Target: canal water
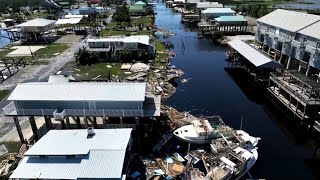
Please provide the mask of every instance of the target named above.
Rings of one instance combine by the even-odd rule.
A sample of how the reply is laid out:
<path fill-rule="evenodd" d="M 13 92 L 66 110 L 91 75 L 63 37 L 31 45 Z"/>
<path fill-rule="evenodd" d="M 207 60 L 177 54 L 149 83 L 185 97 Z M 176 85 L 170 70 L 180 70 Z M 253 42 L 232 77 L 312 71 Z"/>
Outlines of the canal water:
<path fill-rule="evenodd" d="M 180 14 L 171 12 L 171 9 L 165 7 L 162 3 L 158 3 L 156 7 L 157 16 L 156 19 L 156 25 L 160 27 L 176 33 L 176 35 L 163 40 L 171 41 L 175 46 L 174 50 L 178 55 L 171 61 L 175 66 L 186 73 L 182 78 L 191 78 L 188 83 L 181 84 L 179 79 L 175 81 L 178 83 L 177 92 L 164 103 L 176 108 L 181 111 L 191 111 L 192 114 L 199 115 L 220 115 L 226 123 L 234 128 L 240 128 L 241 120 L 243 116 L 242 129 L 255 136 L 260 136 L 262 140 L 259 145 L 259 158 L 257 162 L 250 172 L 254 178 L 281 179 L 316 179 L 315 172 L 318 170 L 313 170 L 312 161 L 313 152 L 308 139 L 302 135 L 306 133 L 298 128 L 289 124 L 295 124 L 297 123 L 278 113 L 276 108 L 272 108 L 272 104 L 266 102 L 264 93 L 258 90 L 253 94 L 252 89 L 239 83 L 238 78 L 229 74 L 225 69 L 227 65 L 225 61 L 226 48 L 214 44 L 212 40 L 202 39 L 197 39 L 197 32 L 192 32 L 182 24 L 180 22 Z"/>

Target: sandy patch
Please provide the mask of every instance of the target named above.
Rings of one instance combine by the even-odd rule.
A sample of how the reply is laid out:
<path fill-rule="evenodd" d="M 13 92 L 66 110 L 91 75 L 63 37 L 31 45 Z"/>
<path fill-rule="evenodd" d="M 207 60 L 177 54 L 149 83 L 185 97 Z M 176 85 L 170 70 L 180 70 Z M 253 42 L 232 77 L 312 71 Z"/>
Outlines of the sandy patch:
<path fill-rule="evenodd" d="M 34 53 L 38 50 L 47 47 L 45 46 L 14 46 L 9 49 L 17 49 L 11 52 L 4 56 L 9 57 L 17 57 L 28 56 L 32 56 L 31 53 L 31 52 Z"/>

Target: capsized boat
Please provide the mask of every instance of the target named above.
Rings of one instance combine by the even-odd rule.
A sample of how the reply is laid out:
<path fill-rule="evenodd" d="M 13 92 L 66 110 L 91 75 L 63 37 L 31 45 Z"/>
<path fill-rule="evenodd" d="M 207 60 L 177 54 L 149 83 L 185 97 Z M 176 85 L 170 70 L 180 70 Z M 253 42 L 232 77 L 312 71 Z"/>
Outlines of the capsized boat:
<path fill-rule="evenodd" d="M 209 179 L 221 180 L 226 179 L 239 179 L 249 171 L 258 159 L 258 155 L 257 148 L 255 148 L 245 149 L 241 147 L 237 147 L 231 151 L 227 152 L 226 154 L 222 154 L 222 156 L 218 156 L 219 160 L 219 164 L 215 166 L 211 166 L 209 171 L 206 176 Z M 212 158 L 211 161 L 212 163 Z"/>

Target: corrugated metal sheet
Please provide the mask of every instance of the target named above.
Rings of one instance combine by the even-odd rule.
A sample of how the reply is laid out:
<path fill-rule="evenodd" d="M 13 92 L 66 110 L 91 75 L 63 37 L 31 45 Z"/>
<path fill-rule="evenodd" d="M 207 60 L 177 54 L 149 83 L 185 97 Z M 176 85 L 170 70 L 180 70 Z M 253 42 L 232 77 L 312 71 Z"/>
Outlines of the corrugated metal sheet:
<path fill-rule="evenodd" d="M 83 19 L 81 18 L 71 18 L 69 19 L 59 19 L 54 23 L 58 25 L 69 24 L 77 24 Z"/>
<path fill-rule="evenodd" d="M 130 138 L 132 129 L 95 129 L 95 136 L 91 138 L 87 138 L 87 130 L 51 130 L 45 135 L 31 148 L 25 153 L 26 156 L 39 155 L 83 155 L 88 153 L 92 149 L 102 149 L 117 150 L 121 150 L 125 149 Z"/>
<path fill-rule="evenodd" d="M 18 166 L 15 170 L 10 177 L 10 178 L 29 179 L 76 179 L 79 172 L 78 168 L 79 168 L 81 164 L 82 158 L 71 158 L 61 157 L 49 158 L 29 157 L 24 157 L 21 161 Z"/>
<path fill-rule="evenodd" d="M 198 3 L 197 4 L 197 8 L 203 9 L 204 8 L 223 8 L 223 4 L 219 4 L 218 2 L 200 2 Z"/>
<path fill-rule="evenodd" d="M 314 24 L 303 29 L 299 31 L 298 32 L 298 33 L 308 36 L 315 38 L 320 39 L 320 22 L 318 22 Z"/>
<path fill-rule="evenodd" d="M 229 45 L 243 56 L 254 65 L 257 67 L 262 68 L 273 68 L 282 67 L 282 65 L 263 54 L 256 49 L 242 41 L 237 39 L 228 42 Z"/>
<path fill-rule="evenodd" d="M 248 20 L 243 17 L 245 16 L 241 16 L 237 15 L 235 16 L 220 16 L 219 18 L 215 18 L 216 21 L 221 22 L 231 22 L 242 21 L 246 21 Z"/>
<path fill-rule="evenodd" d="M 258 19 L 257 21 L 262 23 L 280 28 L 288 31 L 295 32 L 307 26 L 320 20 L 320 16 L 305 13 L 292 11 L 285 10 L 281 9 L 278 9 Z"/>
<path fill-rule="evenodd" d="M 230 8 L 207 8 L 206 10 L 202 11 L 203 14 L 207 14 L 220 13 L 235 13 L 235 11 L 234 11 Z"/>
<path fill-rule="evenodd" d="M 38 19 L 34 19 L 21 24 L 17 25 L 17 27 L 43 27 L 48 25 L 51 24 L 55 23 L 55 21 L 41 18 L 36 18 Z"/>
<path fill-rule="evenodd" d="M 91 138 L 86 138 L 87 130 L 51 130 L 36 143 L 25 155 L 26 155 L 9 178 L 30 179 L 92 179 L 103 178 L 120 179 L 122 175 L 123 164 L 132 129 L 102 129 L 100 130 L 95 130 L 96 135 Z M 63 154 L 68 155 L 68 153 L 72 152 L 87 150 L 89 147 L 89 151 L 83 155 L 77 155 L 74 157 L 60 156 Z M 37 154 L 46 152 L 47 155 L 53 155 L 63 151 L 65 152 L 57 156 L 50 156 L 46 157 L 34 156 Z"/>
<path fill-rule="evenodd" d="M 145 98 L 145 94 L 146 84 L 144 83 L 96 83 L 80 82 L 58 83 L 39 82 L 35 83 L 22 83 L 16 86 L 16 87 L 7 100 L 25 100 L 48 101 L 111 101 L 138 101 L 142 102 Z"/>
<path fill-rule="evenodd" d="M 125 150 L 91 150 L 88 154 L 82 157 L 42 157 L 44 158 L 36 157 L 26 157 L 21 161 L 19 165 L 9 178 L 32 179 L 85 179 L 108 178 L 116 178 L 120 179 L 122 175 L 122 171 L 126 152 Z"/>
<path fill-rule="evenodd" d="M 108 150 L 109 151 L 101 150 L 91 150 L 88 159 L 83 159 L 80 166 L 81 171 L 79 171 L 78 178 L 79 179 L 89 179 L 94 177 L 95 178 L 121 178 L 125 154 L 125 150 L 114 151 Z"/>

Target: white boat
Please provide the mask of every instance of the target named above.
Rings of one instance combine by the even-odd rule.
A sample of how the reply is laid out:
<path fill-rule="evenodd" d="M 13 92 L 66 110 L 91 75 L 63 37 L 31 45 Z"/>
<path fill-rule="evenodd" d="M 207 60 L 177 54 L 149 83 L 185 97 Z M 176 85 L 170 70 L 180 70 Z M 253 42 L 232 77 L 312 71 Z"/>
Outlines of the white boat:
<path fill-rule="evenodd" d="M 198 119 L 200 120 L 193 120 L 190 125 L 183 126 L 175 130 L 173 134 L 179 139 L 186 142 L 190 143 L 199 144 L 204 144 L 210 142 L 212 139 L 221 138 L 221 134 L 223 134 L 232 131 L 232 130 L 229 126 L 223 125 L 225 124 L 221 121 L 215 122 L 216 123 L 211 123 L 207 120 L 203 119 Z"/>
<path fill-rule="evenodd" d="M 220 139 L 226 139 L 227 142 L 232 141 L 233 138 L 237 139 L 238 141 L 248 143 L 246 144 L 251 144 L 255 147 L 260 139 L 259 137 L 253 137 L 249 135 L 249 134 L 242 130 L 234 130 L 225 124 L 219 116 L 215 116 L 215 121 L 209 122 L 209 121 L 205 119 L 193 120 L 190 125 L 183 126 L 175 130 L 173 134 L 179 139 L 186 142 L 190 143 L 199 144 L 203 144 L 208 143 L 213 140 Z"/>

